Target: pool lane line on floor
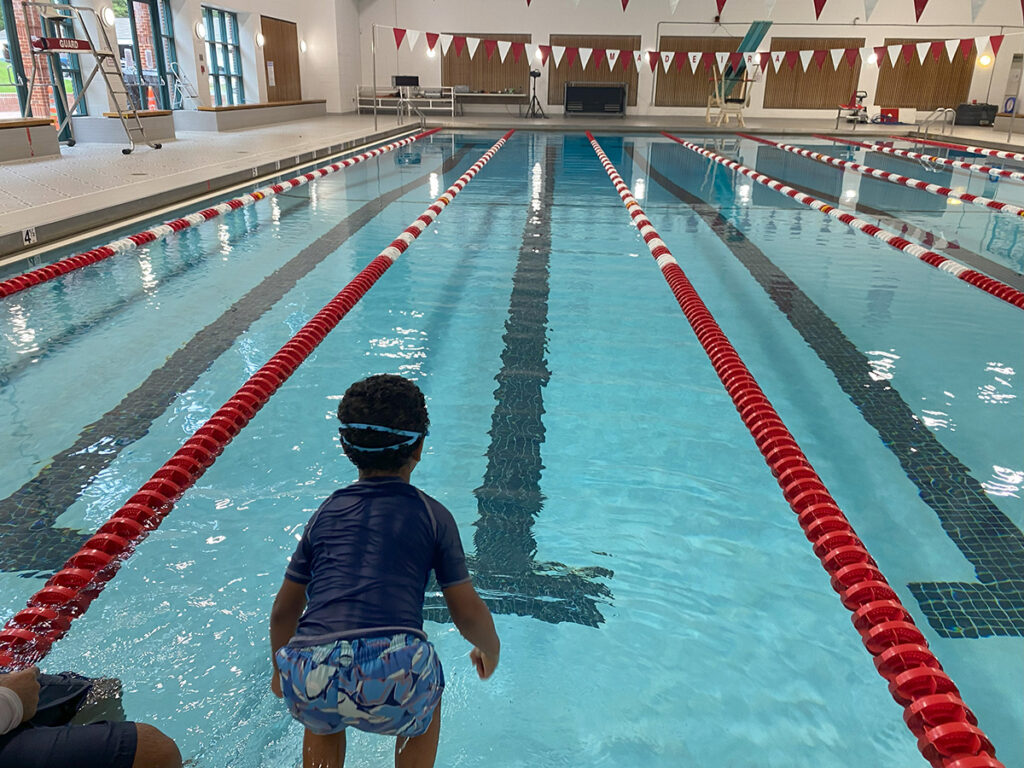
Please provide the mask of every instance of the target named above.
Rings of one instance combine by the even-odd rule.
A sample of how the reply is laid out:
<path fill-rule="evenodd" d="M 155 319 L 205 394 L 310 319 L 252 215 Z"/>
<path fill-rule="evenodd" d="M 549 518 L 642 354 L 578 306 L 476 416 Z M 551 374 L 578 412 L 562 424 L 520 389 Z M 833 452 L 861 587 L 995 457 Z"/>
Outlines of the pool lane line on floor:
<path fill-rule="evenodd" d="M 902 136 L 889 136 L 889 138 L 899 140 L 941 147 L 975 154 L 1020 162 L 1024 162 L 1024 154 L 1003 150 L 936 141 L 914 136 L 906 135 Z"/>
<path fill-rule="evenodd" d="M 661 134 L 680 144 L 689 150 L 750 178 L 811 208 L 830 216 L 855 229 L 874 237 L 891 246 L 986 292 L 1020 309 L 1024 309 L 1024 293 L 1008 285 L 969 268 L 965 265 L 907 240 L 815 198 L 803 192 L 764 175 L 735 161 L 666 132 Z"/>
<path fill-rule="evenodd" d="M 611 602 L 611 589 L 594 578 L 612 578 L 612 570 L 596 567 L 573 567 L 557 562 L 537 562 L 537 543 L 531 530 L 543 509 L 544 498 L 540 485 L 543 466 L 541 448 L 545 438 L 543 390 L 551 376 L 546 359 L 551 245 L 551 211 L 558 168 L 557 148 L 547 144 L 542 165 L 533 163 L 533 198 L 527 210 L 513 277 L 499 370 L 497 375 L 485 474 L 481 486 L 474 490 L 478 511 L 474 537 L 474 554 L 467 557 L 474 583 L 492 612 L 534 618 L 551 623 L 569 622 L 597 628 L 604 620 L 599 610 L 598 601 Z M 440 592 L 425 600 L 424 617 L 442 623 L 449 618 Z"/>
<path fill-rule="evenodd" d="M 968 721 L 976 719 L 959 697 L 957 689 L 927 645 L 927 641 L 879 570 L 846 518 L 714 318 L 593 135 L 587 131 L 588 139 L 623 203 L 734 404 L 823 565 L 845 607 L 853 613 L 853 619 L 865 645 L 874 658 L 876 669 L 889 683 L 893 698 L 906 710 L 908 726 L 918 738 L 918 747 L 928 761 L 953 768 L 954 759 L 981 755 L 992 756 L 991 767 L 1003 765 L 994 760 L 994 749 L 984 733 Z M 945 694 L 931 699 L 928 694 Z"/>
<path fill-rule="evenodd" d="M 964 170 L 988 174 L 1019 181 L 1024 181 L 1024 173 L 985 165 L 981 165 L 930 155 L 926 155 L 919 153 L 878 144 L 871 144 L 823 134 L 812 134 L 815 138 L 858 147 L 912 161 L 924 161 L 952 167 Z"/>
<path fill-rule="evenodd" d="M 908 584 L 933 630 L 943 638 L 968 638 L 998 635 L 1024 637 L 1024 535 L 1014 522 L 994 504 L 967 466 L 940 442 L 939 438 L 918 419 L 891 381 L 877 381 L 866 375 L 872 370 L 868 359 L 845 335 L 835 322 L 746 236 L 721 211 L 667 178 L 628 147 L 629 157 L 657 183 L 695 212 L 752 276 L 831 373 L 863 418 L 877 433 L 883 445 L 893 454 L 923 500 L 935 513 L 943 529 L 975 570 L 977 583 L 924 582 Z"/>
<path fill-rule="evenodd" d="M 114 255 L 138 248 L 156 240 L 199 224 L 224 214 L 305 184 L 393 150 L 410 144 L 441 130 L 436 128 L 376 148 L 285 181 L 270 185 L 246 194 L 119 239 L 108 244 L 58 261 L 48 265 L 0 282 L 0 299 L 106 259 Z"/>
<path fill-rule="evenodd" d="M 900 218 L 892 213 L 866 204 L 860 199 L 850 202 L 843 201 L 833 194 L 801 183 L 801 189 L 813 197 L 817 197 L 837 208 L 846 209 L 870 216 L 880 224 L 896 229 L 900 236 L 917 240 L 930 250 L 940 251 L 995 279 L 1005 283 L 1015 289 L 1024 292 L 1024 275 L 944 237 L 924 229 L 920 226 Z M 784 184 L 791 183 L 781 179 Z"/>
<path fill-rule="evenodd" d="M 1024 217 L 1024 208 L 1008 203 L 965 192 L 956 192 L 949 187 L 945 187 L 907 176 L 875 168 L 859 163 L 844 160 L 793 145 L 777 142 L 751 134 L 737 133 L 740 137 L 767 145 L 823 163 L 902 186 L 927 192 L 934 195 L 963 201 L 1001 213 L 1020 217 Z"/>
<path fill-rule="evenodd" d="M 502 147 L 514 132 L 510 130 L 500 139 L 382 251 L 239 388 L 99 530 L 28 602 L 27 608 L 14 615 L 0 632 L 0 668 L 17 669 L 26 667 L 45 657 L 54 643 L 66 634 L 74 618 L 81 616 L 137 546 L 169 514 L 176 502 L 205 472 L 215 459 L 366 293 Z"/>
<path fill-rule="evenodd" d="M 172 354 L 139 385 L 99 419 L 82 428 L 73 444 L 46 460 L 38 474 L 0 502 L 0 571 L 55 571 L 88 537 L 70 529 L 53 527 L 57 518 L 73 505 L 88 485 L 119 456 L 120 452 L 148 433 L 149 429 L 182 392 L 187 391 L 221 354 L 225 353 L 250 326 L 285 296 L 293 287 L 389 205 L 426 184 L 429 173 L 425 174 L 361 206 L 261 281 Z M 468 144 L 439 167 L 442 174 L 454 169 L 476 144 Z"/>

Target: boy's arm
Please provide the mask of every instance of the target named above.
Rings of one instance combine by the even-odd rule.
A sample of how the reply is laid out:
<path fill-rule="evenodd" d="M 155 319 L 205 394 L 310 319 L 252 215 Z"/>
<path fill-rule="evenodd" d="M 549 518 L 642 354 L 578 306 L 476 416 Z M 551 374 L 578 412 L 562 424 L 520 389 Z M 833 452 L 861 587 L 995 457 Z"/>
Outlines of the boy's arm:
<path fill-rule="evenodd" d="M 491 674 L 498 663 L 500 652 L 500 641 L 496 633 L 491 613 L 474 588 L 471 581 L 465 581 L 442 590 L 451 617 L 457 628 L 466 640 L 475 646 L 472 656 L 480 677 L 485 680 Z"/>
<path fill-rule="evenodd" d="M 279 673 L 276 660 L 276 653 L 282 647 L 294 636 L 298 623 L 306 604 L 305 586 L 289 579 L 285 578 L 273 604 L 270 620 L 270 635 L 273 671 L 272 688 L 276 695 L 281 696 Z"/>

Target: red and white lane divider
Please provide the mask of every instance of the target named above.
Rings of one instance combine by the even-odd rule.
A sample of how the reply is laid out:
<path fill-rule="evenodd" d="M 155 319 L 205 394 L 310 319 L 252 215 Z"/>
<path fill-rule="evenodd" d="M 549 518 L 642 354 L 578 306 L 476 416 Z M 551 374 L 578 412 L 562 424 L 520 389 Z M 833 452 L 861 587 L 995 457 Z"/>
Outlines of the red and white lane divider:
<path fill-rule="evenodd" d="M 842 222 L 852 228 L 863 232 L 923 262 L 953 275 L 959 279 L 1019 308 L 1024 309 L 1024 293 L 1008 285 L 969 268 L 963 264 L 934 252 L 826 203 L 803 192 L 764 175 L 730 159 L 666 132 L 661 134 L 696 153 L 749 177 L 757 182 Z"/>
<path fill-rule="evenodd" d="M 905 141 L 919 143 L 983 155 L 1021 162 L 1024 162 L 1024 154 L 1009 151 L 944 142 L 937 141 L 911 136 L 890 136 L 890 138 Z"/>
<path fill-rule="evenodd" d="M 848 610 L 867 650 L 872 654 L 877 671 L 889 682 L 890 693 L 905 711 L 904 719 L 917 737 L 922 754 L 936 766 L 947 768 L 996 768 L 1003 765 L 995 759 L 991 742 L 976 725 L 977 719 L 960 698 L 959 692 L 927 645 L 927 641 L 807 459 L 636 200 L 590 131 L 586 133 L 599 159 L 743 420 L 826 571 L 831 575 L 831 584 Z"/>
<path fill-rule="evenodd" d="M 914 160 L 929 162 L 967 170 L 979 172 L 1019 181 L 1024 180 L 1024 172 L 1010 171 L 1010 170 L 929 155 L 878 144 L 872 144 L 819 134 L 813 134 L 816 138 L 864 148 L 869 150 Z"/>
<path fill-rule="evenodd" d="M 71 621 L 82 614 L 148 533 L 158 527 L 180 497 L 202 476 L 221 452 L 404 251 L 430 225 L 506 142 L 514 131 L 509 131 L 373 260 L 276 353 L 182 445 L 180 449 L 50 578 L 44 587 L 29 599 L 27 607 L 13 616 L 0 633 L 0 667 L 17 670 L 36 662 L 68 631 Z"/>
<path fill-rule="evenodd" d="M 61 260 L 46 266 L 0 282 L 0 298 L 5 297 L 124 252 L 136 249 L 149 243 L 264 199 L 289 190 L 412 143 L 442 129 L 436 128 L 373 149 L 280 183 L 273 184 L 205 209 L 128 236 L 85 252 Z"/>
<path fill-rule="evenodd" d="M 1018 206 L 965 192 L 956 192 L 950 188 L 853 162 L 847 161 L 792 145 L 776 142 L 753 135 L 740 133 L 739 136 L 787 151 L 819 162 L 887 181 L 899 185 L 922 190 L 936 195 L 971 203 L 1003 213 L 1024 217 L 1024 208 Z"/>

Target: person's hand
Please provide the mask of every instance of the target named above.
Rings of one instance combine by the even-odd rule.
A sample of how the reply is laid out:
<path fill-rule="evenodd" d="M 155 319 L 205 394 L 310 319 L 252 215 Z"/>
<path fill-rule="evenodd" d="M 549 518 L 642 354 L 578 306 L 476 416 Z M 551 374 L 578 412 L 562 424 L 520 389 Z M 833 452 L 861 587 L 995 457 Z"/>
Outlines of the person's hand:
<path fill-rule="evenodd" d="M 271 683 L 271 689 L 275 696 L 279 698 L 283 698 L 283 692 L 281 684 L 280 675 L 279 671 L 275 668 L 273 671 Z"/>
<path fill-rule="evenodd" d="M 480 679 L 485 680 L 491 676 L 496 668 L 499 660 L 497 655 L 492 656 L 484 652 L 478 648 L 474 647 L 470 654 L 470 657 L 475 667 Z"/>
<path fill-rule="evenodd" d="M 23 723 L 31 719 L 36 713 L 39 701 L 40 686 L 38 680 L 39 670 L 35 665 L 26 669 L 0 676 L 0 685 L 14 691 L 21 700 L 23 707 Z"/>

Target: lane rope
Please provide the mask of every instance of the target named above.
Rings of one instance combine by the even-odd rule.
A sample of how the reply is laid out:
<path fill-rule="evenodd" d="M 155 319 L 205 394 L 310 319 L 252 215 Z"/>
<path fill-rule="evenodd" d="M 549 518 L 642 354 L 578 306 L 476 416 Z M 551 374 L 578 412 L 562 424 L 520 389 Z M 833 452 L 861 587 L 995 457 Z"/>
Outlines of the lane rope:
<path fill-rule="evenodd" d="M 888 681 L 891 695 L 904 710 L 905 722 L 918 739 L 919 750 L 933 765 L 948 768 L 1005 768 L 996 758 L 991 742 L 977 726 L 977 719 L 962 700 L 958 690 L 928 646 L 927 641 L 784 424 L 629 189 L 589 130 L 588 139 L 650 252 L 776 480 L 839 595 L 874 662 L 877 672 Z"/>
<path fill-rule="evenodd" d="M 266 186 L 249 193 L 119 239 L 105 245 L 60 260 L 48 265 L 0 282 L 0 299 L 6 297 L 124 252 L 130 251 L 235 210 L 251 205 L 256 202 L 304 185 L 310 182 L 407 145 L 440 131 L 439 127 L 373 149 L 282 182 Z"/>
<path fill-rule="evenodd" d="M 910 159 L 934 163 L 987 174 L 1019 181 L 1024 180 L 1024 173 L 985 165 L 981 165 L 929 155 L 919 153 L 878 144 L 872 144 L 821 134 L 814 134 L 815 138 L 851 145 L 882 153 Z"/>
<path fill-rule="evenodd" d="M 947 273 L 1016 307 L 1024 309 L 1024 293 L 1006 284 L 972 269 L 961 263 L 937 253 L 826 203 L 803 192 L 762 174 L 730 159 L 666 132 L 662 132 L 663 135 L 700 155 L 746 176 L 809 207 L 826 214 L 857 230 L 876 238 L 898 250 Z"/>
<path fill-rule="evenodd" d="M 510 130 L 376 257 L 226 401 L 122 507 L 30 598 L 26 608 L 14 615 L 0 632 L 0 668 L 19 669 L 35 663 L 46 655 L 54 643 L 65 635 L 74 619 L 83 614 L 139 543 L 164 520 L 179 498 L 205 473 L 224 449 L 385 272 L 451 202 L 501 148 L 514 132 Z"/>
<path fill-rule="evenodd" d="M 1001 213 L 1024 217 L 1024 208 L 1018 206 L 965 192 L 956 192 L 950 188 L 853 162 L 847 161 L 797 146 L 776 142 L 754 135 L 737 133 L 742 137 L 781 149 L 785 151 L 829 165 L 887 181 L 895 184 L 928 192 L 935 195 L 967 202 L 994 210 Z"/>
<path fill-rule="evenodd" d="M 1024 162 L 1024 154 L 1009 151 L 937 141 L 922 138 L 906 136 L 890 136 L 890 138 L 899 140 L 925 144 L 935 146 L 982 155 L 1021 162 Z"/>

